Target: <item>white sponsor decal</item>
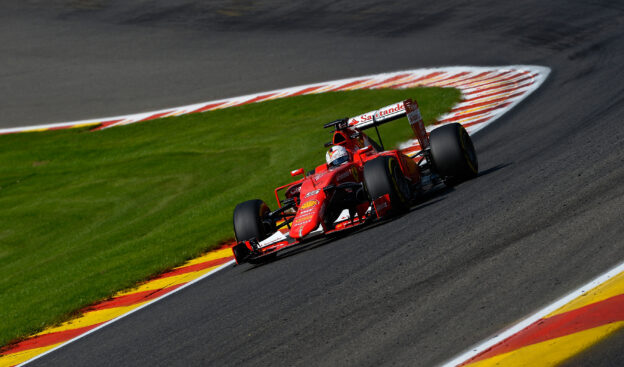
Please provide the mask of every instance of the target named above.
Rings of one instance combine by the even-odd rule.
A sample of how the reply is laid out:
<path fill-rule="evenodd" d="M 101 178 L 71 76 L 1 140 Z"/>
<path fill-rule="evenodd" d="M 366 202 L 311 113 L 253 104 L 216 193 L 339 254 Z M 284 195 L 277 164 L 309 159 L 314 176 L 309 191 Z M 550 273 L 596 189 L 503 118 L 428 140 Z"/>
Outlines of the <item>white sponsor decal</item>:
<path fill-rule="evenodd" d="M 285 240 L 286 240 L 286 236 L 279 231 L 277 231 L 272 235 L 264 240 L 259 242 L 257 247 L 259 248 L 263 248 L 275 243 Z"/>
<path fill-rule="evenodd" d="M 338 223 L 344 221 L 348 219 L 350 219 L 350 214 L 348 209 L 344 209 L 334 223 Z"/>
<path fill-rule="evenodd" d="M 313 196 L 319 193 L 321 191 L 319 190 L 315 190 L 308 192 L 305 196 L 305 198 L 307 198 L 311 196 Z"/>
<path fill-rule="evenodd" d="M 405 108 L 402 102 L 398 102 L 391 105 L 354 117 L 350 118 L 348 122 L 349 126 L 355 126 L 359 128 L 363 127 L 373 122 L 373 117 L 377 122 L 381 122 L 394 117 L 401 116 L 405 114 Z"/>
<path fill-rule="evenodd" d="M 375 118 L 379 121 L 384 120 L 384 119 L 404 114 L 405 108 L 403 102 L 399 102 L 392 105 L 384 107 L 378 110 L 375 114 Z"/>

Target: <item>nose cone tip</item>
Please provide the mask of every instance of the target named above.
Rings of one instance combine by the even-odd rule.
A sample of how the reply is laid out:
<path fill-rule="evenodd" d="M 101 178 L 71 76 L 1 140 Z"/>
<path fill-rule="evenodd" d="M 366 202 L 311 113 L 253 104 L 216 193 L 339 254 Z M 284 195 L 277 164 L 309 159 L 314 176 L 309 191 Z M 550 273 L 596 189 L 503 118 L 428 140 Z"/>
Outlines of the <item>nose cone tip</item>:
<path fill-rule="evenodd" d="M 306 236 L 313 231 L 319 226 L 319 222 L 318 217 L 315 215 L 310 218 L 304 219 L 298 222 L 295 218 L 294 224 L 291 228 L 289 234 L 291 238 L 300 239 Z"/>

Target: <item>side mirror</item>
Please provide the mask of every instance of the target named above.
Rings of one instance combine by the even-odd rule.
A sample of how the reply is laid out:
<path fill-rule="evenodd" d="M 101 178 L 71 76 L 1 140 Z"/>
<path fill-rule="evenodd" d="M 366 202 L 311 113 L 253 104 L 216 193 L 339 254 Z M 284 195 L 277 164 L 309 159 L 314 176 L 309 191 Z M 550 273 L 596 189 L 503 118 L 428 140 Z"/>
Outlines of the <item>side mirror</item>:
<path fill-rule="evenodd" d="M 362 148 L 357 151 L 359 154 L 363 154 L 371 151 L 372 149 L 372 145 L 368 145 L 368 146 Z"/>
<path fill-rule="evenodd" d="M 296 177 L 296 176 L 304 174 L 304 170 L 303 168 L 299 168 L 299 169 L 294 170 L 290 172 L 290 173 L 292 177 Z"/>

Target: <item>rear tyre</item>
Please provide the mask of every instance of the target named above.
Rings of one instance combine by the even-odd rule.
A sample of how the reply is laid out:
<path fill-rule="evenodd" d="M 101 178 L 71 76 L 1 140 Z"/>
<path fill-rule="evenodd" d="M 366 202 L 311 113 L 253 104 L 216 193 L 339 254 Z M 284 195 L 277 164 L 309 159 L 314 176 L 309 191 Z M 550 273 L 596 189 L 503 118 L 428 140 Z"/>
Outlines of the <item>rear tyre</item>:
<path fill-rule="evenodd" d="M 409 183 L 403 174 L 395 157 L 381 156 L 365 163 L 363 172 L 364 174 L 364 182 L 371 201 L 388 194 L 390 198 L 391 209 L 391 213 L 395 214 L 407 211 L 409 204 L 411 193 Z"/>
<path fill-rule="evenodd" d="M 441 176 L 445 178 L 445 182 L 450 185 L 454 185 L 466 180 L 476 177 L 478 173 L 478 162 L 476 153 L 474 146 L 470 137 L 463 126 L 458 123 L 452 123 L 438 128 L 432 131 L 430 135 L 430 140 L 431 152 L 435 169 Z"/>
<path fill-rule="evenodd" d="M 268 217 L 270 210 L 266 203 L 258 199 L 253 199 L 239 204 L 234 208 L 233 219 L 234 230 L 237 242 L 241 242 L 255 238 L 257 241 L 261 241 L 269 236 L 273 232 L 274 226 L 272 222 Z"/>

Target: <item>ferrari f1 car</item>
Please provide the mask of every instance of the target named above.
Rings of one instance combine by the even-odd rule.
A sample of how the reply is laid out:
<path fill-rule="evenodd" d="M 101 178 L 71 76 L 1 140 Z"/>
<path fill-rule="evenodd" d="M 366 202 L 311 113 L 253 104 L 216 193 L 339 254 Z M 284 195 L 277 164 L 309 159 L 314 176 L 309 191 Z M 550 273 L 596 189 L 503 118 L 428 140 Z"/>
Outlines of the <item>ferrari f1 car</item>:
<path fill-rule="evenodd" d="M 258 199 L 246 201 L 235 206 L 233 216 L 234 231 L 237 243 L 232 249 L 237 263 L 259 263 L 267 260 L 281 250 L 319 237 L 365 224 L 378 219 L 402 213 L 425 194 L 435 188 L 452 185 L 478 176 L 478 163 L 476 153 L 470 137 L 462 125 L 454 123 L 441 126 L 428 133 L 424 126 L 417 102 L 409 99 L 389 106 L 354 117 L 341 119 L 325 124 L 324 128 L 333 128 L 331 142 L 325 144 L 330 150 L 327 154 L 327 161 L 306 174 L 302 167 L 291 172 L 292 177 L 303 176 L 295 181 L 276 188 L 277 209 L 272 211 L 266 203 Z M 377 126 L 404 117 L 405 115 L 418 142 L 412 150 L 384 150 Z M 376 128 L 379 144 L 363 132 L 368 128 Z"/>

